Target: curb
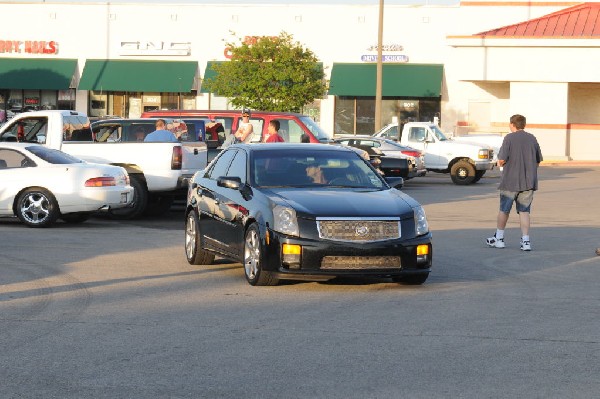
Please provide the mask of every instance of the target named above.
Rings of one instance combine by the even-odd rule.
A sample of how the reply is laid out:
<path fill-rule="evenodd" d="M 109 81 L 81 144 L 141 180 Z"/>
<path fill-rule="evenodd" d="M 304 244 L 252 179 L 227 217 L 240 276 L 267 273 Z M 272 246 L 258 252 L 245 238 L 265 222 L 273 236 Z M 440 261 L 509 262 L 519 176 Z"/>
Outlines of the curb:
<path fill-rule="evenodd" d="M 600 166 L 600 161 L 596 160 L 583 161 L 563 160 L 549 160 L 547 161 L 542 161 L 540 165 L 543 166 Z"/>

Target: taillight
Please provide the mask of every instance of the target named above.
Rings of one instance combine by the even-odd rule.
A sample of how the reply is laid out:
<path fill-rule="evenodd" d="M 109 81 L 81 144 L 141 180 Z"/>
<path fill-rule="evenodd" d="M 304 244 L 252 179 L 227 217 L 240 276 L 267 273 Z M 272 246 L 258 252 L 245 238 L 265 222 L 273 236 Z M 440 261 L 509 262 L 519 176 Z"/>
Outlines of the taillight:
<path fill-rule="evenodd" d="M 85 187 L 101 187 L 112 186 L 116 186 L 116 179 L 113 177 L 95 177 L 97 178 L 92 178 L 87 180 L 85 183 Z"/>
<path fill-rule="evenodd" d="M 410 150 L 404 150 L 400 152 L 408 156 L 417 157 L 417 158 L 421 156 L 421 152 L 420 151 Z"/>
<path fill-rule="evenodd" d="M 174 170 L 181 170 L 182 168 L 182 147 L 180 146 L 174 146 L 173 149 L 171 165 L 171 169 Z"/>

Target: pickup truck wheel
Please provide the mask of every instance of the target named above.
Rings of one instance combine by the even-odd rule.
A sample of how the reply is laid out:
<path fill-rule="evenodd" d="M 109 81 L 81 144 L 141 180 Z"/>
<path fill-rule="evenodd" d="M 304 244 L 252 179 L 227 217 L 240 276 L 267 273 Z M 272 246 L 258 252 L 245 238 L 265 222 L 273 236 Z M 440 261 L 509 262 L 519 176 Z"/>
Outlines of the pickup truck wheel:
<path fill-rule="evenodd" d="M 130 176 L 130 184 L 133 188 L 133 199 L 131 205 L 127 207 L 110 210 L 110 215 L 115 219 L 119 219 L 121 220 L 138 218 L 142 215 L 146 208 L 148 200 L 148 192 L 144 183 L 141 179 L 134 176 Z"/>
<path fill-rule="evenodd" d="M 475 182 L 476 174 L 475 168 L 472 164 L 464 160 L 462 160 L 457 162 L 452 166 L 450 171 L 452 180 L 454 184 L 461 185 L 466 185 L 471 184 Z"/>
<path fill-rule="evenodd" d="M 18 198 L 16 205 L 16 210 L 17 216 L 23 223 L 29 227 L 47 227 L 54 223 L 58 218 L 60 214 L 58 203 L 53 195 L 48 190 L 41 188 L 29 188 L 21 193 Z"/>
<path fill-rule="evenodd" d="M 208 265 L 213 263 L 215 255 L 207 251 L 202 248 L 201 237 L 198 214 L 194 211 L 190 211 L 186 217 L 185 236 L 185 250 L 188 263 L 194 265 Z"/>

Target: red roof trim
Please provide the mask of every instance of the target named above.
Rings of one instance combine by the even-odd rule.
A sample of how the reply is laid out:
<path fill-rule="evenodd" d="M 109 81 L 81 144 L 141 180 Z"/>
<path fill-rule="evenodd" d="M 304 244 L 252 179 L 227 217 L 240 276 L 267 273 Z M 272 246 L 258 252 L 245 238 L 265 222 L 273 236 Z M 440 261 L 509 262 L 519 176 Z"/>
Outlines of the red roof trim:
<path fill-rule="evenodd" d="M 519 23 L 483 32 L 479 33 L 473 36 L 500 36 L 523 37 L 560 37 L 579 38 L 600 36 L 600 3 L 585 3 L 552 13 L 542 17 Z"/>

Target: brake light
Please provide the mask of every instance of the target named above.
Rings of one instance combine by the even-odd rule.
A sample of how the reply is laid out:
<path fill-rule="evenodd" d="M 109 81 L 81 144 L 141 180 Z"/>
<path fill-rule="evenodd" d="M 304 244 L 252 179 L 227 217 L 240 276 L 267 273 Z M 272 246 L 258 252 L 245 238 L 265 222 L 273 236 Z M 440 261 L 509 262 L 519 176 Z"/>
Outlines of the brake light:
<path fill-rule="evenodd" d="M 400 152 L 408 156 L 417 157 L 417 158 L 421 156 L 422 155 L 420 151 L 412 150 L 404 150 Z"/>
<path fill-rule="evenodd" d="M 182 168 L 182 147 L 180 146 L 173 147 L 171 166 L 171 170 L 181 170 Z"/>
<path fill-rule="evenodd" d="M 116 186 L 116 179 L 113 177 L 95 177 L 97 178 L 92 178 L 87 180 L 85 183 L 85 187 L 101 187 L 112 186 Z"/>

